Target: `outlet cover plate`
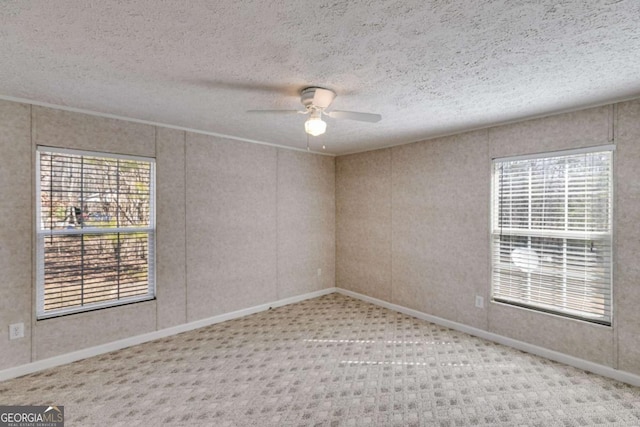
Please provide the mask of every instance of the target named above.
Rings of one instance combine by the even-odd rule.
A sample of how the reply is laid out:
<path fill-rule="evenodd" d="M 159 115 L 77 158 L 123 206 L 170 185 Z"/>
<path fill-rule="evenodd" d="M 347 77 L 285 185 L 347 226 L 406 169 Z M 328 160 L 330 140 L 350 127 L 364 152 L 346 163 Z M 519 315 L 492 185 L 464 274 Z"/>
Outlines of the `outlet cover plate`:
<path fill-rule="evenodd" d="M 22 338 L 24 337 L 24 323 L 15 323 L 17 324 L 13 324 L 9 325 L 9 339 L 12 340 Z"/>

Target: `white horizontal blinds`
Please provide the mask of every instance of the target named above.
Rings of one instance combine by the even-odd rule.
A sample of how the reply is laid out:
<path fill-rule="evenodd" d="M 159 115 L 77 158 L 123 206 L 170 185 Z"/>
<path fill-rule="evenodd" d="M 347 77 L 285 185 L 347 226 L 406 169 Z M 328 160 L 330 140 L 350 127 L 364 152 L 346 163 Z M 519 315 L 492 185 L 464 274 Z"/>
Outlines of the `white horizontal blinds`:
<path fill-rule="evenodd" d="M 39 148 L 38 271 L 38 317 L 42 318 L 152 298 L 154 294 L 154 162 L 150 159 L 127 157 L 109 157 L 100 154 Z"/>
<path fill-rule="evenodd" d="M 494 161 L 492 236 L 493 296 L 495 300 L 526 306 L 606 324 L 611 322 L 611 279 L 612 155 L 611 150 L 517 160 Z"/>

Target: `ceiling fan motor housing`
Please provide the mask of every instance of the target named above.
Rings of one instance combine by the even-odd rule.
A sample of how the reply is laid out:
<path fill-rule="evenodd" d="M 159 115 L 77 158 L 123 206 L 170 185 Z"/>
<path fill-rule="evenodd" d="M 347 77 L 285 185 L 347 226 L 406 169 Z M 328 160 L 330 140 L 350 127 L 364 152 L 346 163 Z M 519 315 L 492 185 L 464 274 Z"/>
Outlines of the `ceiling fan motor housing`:
<path fill-rule="evenodd" d="M 324 109 L 328 107 L 332 102 L 335 99 L 336 95 L 333 91 L 328 89 L 317 87 L 309 87 L 301 90 L 301 102 L 307 110 L 314 107 L 318 109 Z"/>

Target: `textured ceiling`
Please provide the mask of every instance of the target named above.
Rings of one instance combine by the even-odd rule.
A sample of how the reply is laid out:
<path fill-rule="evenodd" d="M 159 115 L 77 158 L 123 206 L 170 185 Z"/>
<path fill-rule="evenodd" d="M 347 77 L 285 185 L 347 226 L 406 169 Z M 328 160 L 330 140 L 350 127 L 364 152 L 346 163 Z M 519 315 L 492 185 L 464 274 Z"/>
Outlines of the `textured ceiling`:
<path fill-rule="evenodd" d="M 249 109 L 302 108 L 297 94 L 305 86 L 323 86 L 337 91 L 334 109 L 382 113 L 383 121 L 373 124 L 328 118 L 327 134 L 309 139 L 313 150 L 338 154 L 368 150 L 511 121 L 640 96 L 640 1 L 525 0 L 358 0 L 342 1 L 256 0 L 92 1 L 8 0 L 0 2 L 0 97 L 32 101 L 233 136 L 237 138 L 305 149 L 308 140 L 302 126 L 306 116 L 271 116 L 246 114 Z"/>

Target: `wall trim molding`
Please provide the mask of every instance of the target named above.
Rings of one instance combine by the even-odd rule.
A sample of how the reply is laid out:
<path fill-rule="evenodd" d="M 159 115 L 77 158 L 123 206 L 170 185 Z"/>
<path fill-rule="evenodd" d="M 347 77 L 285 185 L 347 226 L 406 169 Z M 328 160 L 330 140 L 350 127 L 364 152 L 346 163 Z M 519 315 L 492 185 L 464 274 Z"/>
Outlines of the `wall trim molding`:
<path fill-rule="evenodd" d="M 171 327 L 119 340 L 14 367 L 0 371 L 0 381 L 4 381 L 102 354 L 174 335 L 271 309 L 334 293 L 338 293 L 442 326 L 543 357 L 600 375 L 635 386 L 640 388 L 640 376 L 635 374 L 592 362 L 542 347 L 500 335 L 428 314 L 375 298 L 344 289 L 332 287 L 255 306 Z"/>
<path fill-rule="evenodd" d="M 80 360 L 129 347 L 189 331 L 256 313 L 333 293 L 338 290 L 334 287 L 324 289 L 271 302 L 183 324 L 119 340 L 60 355 L 11 368 L 0 370 L 0 381 L 3 381 L 74 362 Z"/>
<path fill-rule="evenodd" d="M 340 288 L 336 288 L 336 292 L 350 297 L 395 311 L 439 325 L 520 350 L 529 353 L 533 354 L 587 371 L 635 386 L 640 388 L 640 376 L 629 372 L 620 370 L 542 347 L 469 326 L 411 309 L 382 300 Z"/>
<path fill-rule="evenodd" d="M 615 107 L 619 104 L 640 99 L 638 94 L 631 95 L 600 101 L 588 104 L 578 105 L 549 111 L 498 122 L 494 122 L 487 124 L 454 131 L 444 132 L 405 142 L 382 146 L 370 149 L 340 153 L 335 157 L 345 156 L 379 150 L 389 149 L 394 147 L 423 142 L 460 135 L 467 133 L 489 130 L 493 128 L 512 125 L 525 122 L 566 114 L 575 113 L 586 110 L 608 106 L 610 105 Z"/>
<path fill-rule="evenodd" d="M 336 157 L 336 155 L 330 153 L 283 145 L 272 143 L 215 132 L 202 130 L 146 120 L 126 117 L 107 113 L 103 113 L 85 109 L 54 104 L 16 97 L 0 95 L 0 100 L 43 107 L 93 116 L 130 122 L 159 127 L 212 136 L 232 140 L 267 146 L 289 150 L 315 154 L 332 157 Z"/>

